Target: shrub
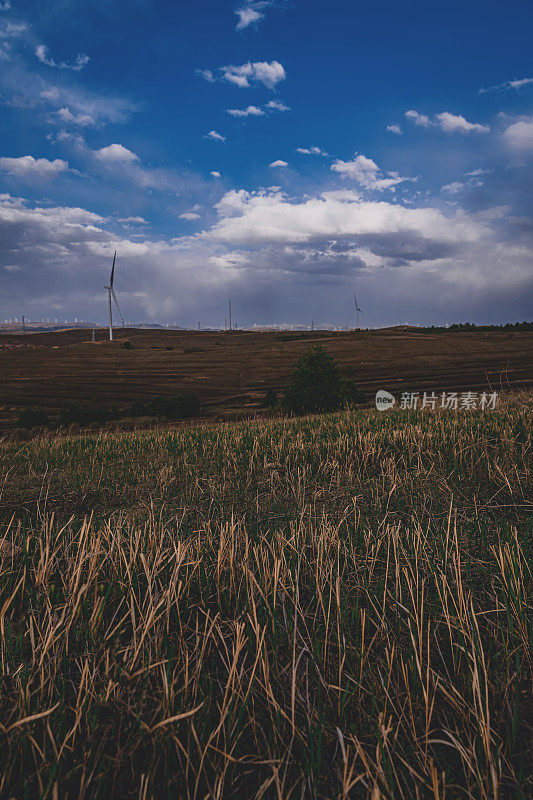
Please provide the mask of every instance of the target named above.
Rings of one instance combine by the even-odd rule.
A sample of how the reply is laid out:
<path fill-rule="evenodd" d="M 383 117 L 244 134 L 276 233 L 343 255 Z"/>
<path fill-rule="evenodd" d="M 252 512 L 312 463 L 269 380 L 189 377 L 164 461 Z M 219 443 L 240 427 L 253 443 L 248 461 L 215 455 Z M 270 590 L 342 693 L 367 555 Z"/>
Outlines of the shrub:
<path fill-rule="evenodd" d="M 301 333 L 295 333 L 297 334 L 290 333 L 292 334 L 286 334 L 279 336 L 279 341 L 286 342 L 298 340 L 304 338 L 305 338 L 305 334 Z"/>
<path fill-rule="evenodd" d="M 366 400 L 365 392 L 357 387 L 354 381 L 350 380 L 345 380 L 342 385 L 343 399 L 349 405 L 358 405 L 364 403 Z"/>
<path fill-rule="evenodd" d="M 163 417 L 167 417 L 172 414 L 173 406 L 173 402 L 172 398 L 156 396 L 147 404 L 148 413 L 150 416 Z"/>
<path fill-rule="evenodd" d="M 81 405 L 77 403 L 70 403 L 61 408 L 59 414 L 59 423 L 64 426 L 68 426 L 74 423 L 82 426 L 86 426 L 95 423 L 102 424 L 120 418 L 120 412 L 117 406 L 107 407 L 93 404 Z"/>
<path fill-rule="evenodd" d="M 75 403 L 71 403 L 61 407 L 59 411 L 59 424 L 63 426 L 67 426 L 74 421 L 75 411 L 80 405 Z"/>
<path fill-rule="evenodd" d="M 18 425 L 28 430 L 38 427 L 49 427 L 50 423 L 47 414 L 41 409 L 34 409 L 29 407 L 22 410 L 18 415 Z"/>
<path fill-rule="evenodd" d="M 342 383 L 338 368 L 334 360 L 319 344 L 318 345 L 310 348 L 302 357 L 296 365 L 284 398 L 285 405 L 288 410 L 295 413 L 308 413 L 334 410 L 339 408 L 343 400 Z"/>
<path fill-rule="evenodd" d="M 125 340 L 124 340 L 122 344 L 122 348 L 126 350 L 130 350 L 134 349 L 134 345 L 132 341 L 127 339 Z"/>
<path fill-rule="evenodd" d="M 269 388 L 266 392 L 262 401 L 262 408 L 272 408 L 278 405 L 278 398 L 275 389 Z"/>
<path fill-rule="evenodd" d="M 194 393 L 177 395 L 176 397 L 155 397 L 147 406 L 148 412 L 151 416 L 164 417 L 168 419 L 181 419 L 199 416 L 201 405 L 198 396 Z"/>
<path fill-rule="evenodd" d="M 136 417 L 140 417 L 149 416 L 149 410 L 147 406 L 144 402 L 140 400 L 136 400 L 132 405 L 129 411 L 128 416 Z"/>
<path fill-rule="evenodd" d="M 201 410 L 201 403 L 196 393 L 190 393 L 176 397 L 176 405 L 179 410 L 180 417 L 195 417 L 199 415 Z"/>

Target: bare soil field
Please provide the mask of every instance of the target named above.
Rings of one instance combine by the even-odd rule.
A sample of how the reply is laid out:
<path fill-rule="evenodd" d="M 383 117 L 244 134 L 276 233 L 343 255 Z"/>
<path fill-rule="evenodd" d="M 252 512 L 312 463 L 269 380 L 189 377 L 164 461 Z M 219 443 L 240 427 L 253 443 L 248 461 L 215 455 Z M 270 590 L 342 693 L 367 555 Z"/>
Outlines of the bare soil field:
<path fill-rule="evenodd" d="M 19 410 L 27 406 L 41 407 L 52 414 L 67 401 L 114 403 L 124 407 L 136 399 L 148 400 L 157 395 L 171 395 L 195 391 L 201 399 L 207 416 L 216 418 L 258 410 L 267 388 L 283 390 L 295 363 L 311 344 L 320 343 L 341 365 L 345 374 L 370 396 L 378 387 L 393 391 L 494 390 L 519 389 L 533 386 L 533 332 L 419 332 L 408 330 L 361 331 L 336 333 L 320 331 L 306 333 L 204 332 L 125 329 L 116 332 L 117 339 L 110 344 L 105 330 L 97 330 L 97 342 L 92 343 L 90 330 L 73 330 L 59 332 L 0 335 L 0 425 L 5 428 L 14 424 Z M 132 341 L 133 349 L 127 350 L 122 346 L 125 339 Z"/>

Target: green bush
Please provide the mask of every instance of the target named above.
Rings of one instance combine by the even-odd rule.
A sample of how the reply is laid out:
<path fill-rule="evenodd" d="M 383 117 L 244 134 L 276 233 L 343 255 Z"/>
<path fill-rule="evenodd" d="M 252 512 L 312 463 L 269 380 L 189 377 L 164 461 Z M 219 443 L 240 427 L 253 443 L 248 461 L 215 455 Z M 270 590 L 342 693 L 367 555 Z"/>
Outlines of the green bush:
<path fill-rule="evenodd" d="M 277 393 L 274 388 L 269 388 L 266 392 L 262 401 L 262 408 L 272 408 L 278 406 L 278 400 Z"/>
<path fill-rule="evenodd" d="M 334 360 L 321 346 L 319 345 L 309 348 L 296 365 L 289 385 L 285 393 L 284 402 L 286 409 L 294 413 L 309 413 L 335 410 L 341 406 L 343 399 L 342 382 L 338 367 Z"/>
<path fill-rule="evenodd" d="M 59 414 L 59 424 L 65 426 L 76 424 L 82 426 L 87 426 L 94 423 L 100 425 L 119 420 L 122 416 L 135 417 L 159 417 L 172 420 L 189 418 L 198 416 L 202 408 L 197 394 L 191 393 L 170 397 L 156 397 L 147 403 L 137 399 L 128 409 L 121 413 L 117 406 L 107 407 L 94 404 L 81 405 L 77 403 L 70 403 L 61 408 Z"/>
<path fill-rule="evenodd" d="M 283 342 L 286 342 L 298 340 L 305 338 L 305 334 L 303 333 L 291 333 L 289 334 L 284 334 L 280 336 L 279 335 L 279 340 Z"/>
<path fill-rule="evenodd" d="M 345 380 L 342 385 L 343 397 L 344 401 L 349 405 L 358 405 L 364 403 L 366 400 L 366 396 L 364 391 L 360 390 L 352 380 Z"/>
<path fill-rule="evenodd" d="M 168 419 L 184 419 L 198 416 L 200 414 L 201 406 L 198 396 L 194 393 L 190 393 L 171 397 L 156 397 L 147 404 L 147 411 L 150 416 L 161 417 Z"/>
<path fill-rule="evenodd" d="M 47 414 L 41 409 L 35 409 L 27 407 L 18 414 L 18 425 L 28 430 L 38 427 L 49 427 L 50 423 Z"/>
<path fill-rule="evenodd" d="M 140 400 L 136 400 L 132 405 L 126 416 L 141 417 L 150 416 L 150 413 L 147 404 Z"/>
<path fill-rule="evenodd" d="M 117 406 L 107 407 L 93 404 L 81 405 L 78 403 L 69 403 L 61 408 L 59 414 L 59 423 L 64 426 L 68 426 L 74 423 L 82 426 L 86 426 L 94 423 L 103 424 L 120 418 L 120 412 Z"/>

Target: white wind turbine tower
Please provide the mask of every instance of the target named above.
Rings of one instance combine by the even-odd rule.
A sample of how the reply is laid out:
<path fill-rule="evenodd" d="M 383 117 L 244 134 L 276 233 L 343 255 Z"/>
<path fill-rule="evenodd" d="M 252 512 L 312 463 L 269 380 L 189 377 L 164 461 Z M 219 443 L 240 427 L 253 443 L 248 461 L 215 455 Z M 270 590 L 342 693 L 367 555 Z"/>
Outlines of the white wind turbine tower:
<path fill-rule="evenodd" d="M 359 308 L 355 292 L 354 293 L 354 309 L 356 313 L 356 330 L 360 329 L 359 328 L 359 313 L 365 313 Z"/>
<path fill-rule="evenodd" d="M 124 327 L 124 321 L 113 286 L 114 275 L 116 259 L 116 252 L 115 250 L 113 261 L 109 285 L 105 287 L 108 293 L 109 326 L 109 340 L 113 342 L 112 304 L 112 297 L 116 305 L 122 321 L 122 327 Z"/>

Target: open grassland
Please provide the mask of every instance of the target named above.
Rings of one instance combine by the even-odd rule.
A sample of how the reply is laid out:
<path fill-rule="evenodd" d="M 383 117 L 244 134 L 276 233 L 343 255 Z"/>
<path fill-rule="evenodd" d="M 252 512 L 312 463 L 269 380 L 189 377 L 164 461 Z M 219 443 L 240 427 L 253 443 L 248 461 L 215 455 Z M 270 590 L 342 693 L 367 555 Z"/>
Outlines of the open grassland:
<path fill-rule="evenodd" d="M 327 416 L 175 430 L 49 438 L 2 445 L 0 608 L 1 665 L 0 722 L 0 796 L 19 798 L 362 798 L 370 800 L 529 798 L 531 794 L 531 574 L 529 564 L 531 541 L 531 404 L 524 398 L 494 412 L 345 412 Z"/>
<path fill-rule="evenodd" d="M 92 344 L 89 330 L 71 330 L 49 333 L 0 335 L 0 428 L 15 424 L 17 411 L 27 406 L 39 407 L 54 416 L 61 405 L 69 402 L 114 404 L 124 409 L 135 400 L 148 401 L 157 395 L 168 396 L 196 391 L 201 400 L 207 417 L 223 417 L 228 413 L 256 413 L 267 389 L 284 390 L 295 364 L 312 344 L 320 343 L 339 364 L 344 374 L 370 396 L 380 387 L 398 393 L 404 390 L 443 391 L 522 389 L 533 386 L 533 331 L 426 332 L 409 330 L 342 332 L 317 331 L 306 333 L 199 332 L 163 330 L 136 330 L 116 331 L 117 341 L 109 343 L 106 330 L 97 330 L 98 341 Z M 134 345 L 134 350 L 123 350 L 120 340 L 126 336 Z"/>

